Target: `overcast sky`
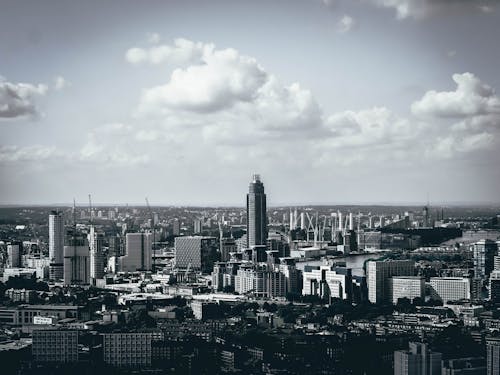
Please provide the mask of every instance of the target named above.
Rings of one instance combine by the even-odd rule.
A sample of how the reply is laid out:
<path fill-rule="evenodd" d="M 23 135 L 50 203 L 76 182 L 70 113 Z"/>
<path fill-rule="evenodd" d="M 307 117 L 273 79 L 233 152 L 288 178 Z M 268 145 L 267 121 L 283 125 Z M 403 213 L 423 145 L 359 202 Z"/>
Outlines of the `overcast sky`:
<path fill-rule="evenodd" d="M 437 0 L 129 1 L 46 1 L 0 0 L 0 203 L 16 204 L 84 202 L 90 192 L 97 203 L 143 203 L 146 195 L 152 204 L 195 205 L 242 204 L 252 173 L 261 173 L 270 204 L 426 202 L 428 193 L 432 202 L 500 202 L 500 85 L 500 8 L 497 1 L 459 0 Z"/>

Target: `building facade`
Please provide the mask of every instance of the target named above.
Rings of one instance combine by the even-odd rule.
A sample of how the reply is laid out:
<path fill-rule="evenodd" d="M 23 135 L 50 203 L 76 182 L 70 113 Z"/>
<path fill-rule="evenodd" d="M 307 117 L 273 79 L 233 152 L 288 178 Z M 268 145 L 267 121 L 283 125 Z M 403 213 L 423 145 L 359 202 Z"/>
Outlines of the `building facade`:
<path fill-rule="evenodd" d="M 367 273 L 368 295 L 369 301 L 373 303 L 392 302 L 391 283 L 391 278 L 394 276 L 413 276 L 415 271 L 415 263 L 411 260 L 387 260 L 383 261 L 369 261 L 367 264 Z"/>
<path fill-rule="evenodd" d="M 189 268 L 192 270 L 197 270 L 203 273 L 211 273 L 215 263 L 220 257 L 218 250 L 217 238 L 213 237 L 194 236 L 176 237 L 175 240 L 175 264 L 176 268 L 185 269 Z"/>
<path fill-rule="evenodd" d="M 127 233 L 125 240 L 125 255 L 119 258 L 119 271 L 126 272 L 147 271 L 151 270 L 152 258 L 152 233 Z"/>
<path fill-rule="evenodd" d="M 51 211 L 49 218 L 49 253 L 50 265 L 49 267 L 50 279 L 54 280 L 58 280 L 62 279 L 64 275 L 63 271 L 64 255 L 64 220 L 63 213 L 59 211 Z"/>
<path fill-rule="evenodd" d="M 391 278 L 392 286 L 392 300 L 393 304 L 397 304 L 399 299 L 404 298 L 408 298 L 411 302 L 415 298 L 423 299 L 425 296 L 425 279 L 421 277 L 417 276 L 395 276 Z"/>
<path fill-rule="evenodd" d="M 445 303 L 449 301 L 454 301 L 471 298 L 471 283 L 469 278 L 453 277 L 431 277 L 429 283 L 431 290 L 431 298 L 443 301 Z"/>

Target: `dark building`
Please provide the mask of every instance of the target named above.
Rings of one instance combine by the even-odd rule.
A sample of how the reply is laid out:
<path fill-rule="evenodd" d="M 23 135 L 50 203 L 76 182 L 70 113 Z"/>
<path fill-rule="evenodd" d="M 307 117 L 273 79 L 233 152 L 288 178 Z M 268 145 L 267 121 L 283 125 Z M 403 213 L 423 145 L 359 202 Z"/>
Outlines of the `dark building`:
<path fill-rule="evenodd" d="M 247 247 L 258 245 L 266 245 L 267 235 L 267 219 L 266 196 L 264 192 L 264 186 L 260 179 L 260 175 L 255 174 L 252 181 L 249 185 L 249 192 L 247 195 Z"/>

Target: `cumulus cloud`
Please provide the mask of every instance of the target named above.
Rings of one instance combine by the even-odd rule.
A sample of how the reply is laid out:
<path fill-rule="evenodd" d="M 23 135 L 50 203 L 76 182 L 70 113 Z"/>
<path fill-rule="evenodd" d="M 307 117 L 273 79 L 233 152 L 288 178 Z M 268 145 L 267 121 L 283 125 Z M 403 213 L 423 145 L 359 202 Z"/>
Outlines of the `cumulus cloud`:
<path fill-rule="evenodd" d="M 500 114 L 500 99 L 489 85 L 482 83 L 481 80 L 471 73 L 465 73 L 461 74 L 454 74 L 452 77 L 457 86 L 455 90 L 446 92 L 429 91 L 419 100 L 412 104 L 412 112 L 417 115 L 422 116 L 445 117 L 453 117 L 474 116 L 488 114 Z"/>
<path fill-rule="evenodd" d="M 155 45 L 149 48 L 134 47 L 127 50 L 125 56 L 126 61 L 132 64 L 139 64 L 143 63 L 156 64 L 170 63 L 175 64 L 182 64 L 199 62 L 203 55 L 213 48 L 213 45 L 196 42 L 181 38 L 176 38 L 174 42 L 173 46 L 167 45 Z"/>
<path fill-rule="evenodd" d="M 35 117 L 40 114 L 35 103 L 35 98 L 45 95 L 48 89 L 46 85 L 41 84 L 37 85 L 26 83 L 11 83 L 0 77 L 0 119 L 4 118 L 8 118 L 12 119 L 26 117 Z"/>
<path fill-rule="evenodd" d="M 355 20 L 351 17 L 349 15 L 345 15 L 338 21 L 337 25 L 337 29 L 339 33 L 346 33 L 350 31 L 355 25 Z"/>
<path fill-rule="evenodd" d="M 377 6 L 396 10 L 396 15 L 398 19 L 413 18 L 422 18 L 437 12 L 453 10 L 466 11 L 479 11 L 485 13 L 491 13 L 498 2 L 494 0 L 472 1 L 474 0 L 364 0 L 374 4 Z"/>

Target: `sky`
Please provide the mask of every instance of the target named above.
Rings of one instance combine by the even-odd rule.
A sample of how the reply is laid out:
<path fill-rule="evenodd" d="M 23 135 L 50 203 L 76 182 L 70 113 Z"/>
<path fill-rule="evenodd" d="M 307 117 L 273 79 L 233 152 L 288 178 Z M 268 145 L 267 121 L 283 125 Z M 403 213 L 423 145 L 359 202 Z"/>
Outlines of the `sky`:
<path fill-rule="evenodd" d="M 342 0 L 166 1 L 98 0 L 76 1 L 0 0 L 0 204 L 45 204 L 85 202 L 89 193 L 97 204 L 143 203 L 146 195 L 152 205 L 243 205 L 252 174 L 260 173 L 266 189 L 269 204 L 402 203 L 487 203 L 500 203 L 500 42 L 500 2 L 495 0 Z"/>

